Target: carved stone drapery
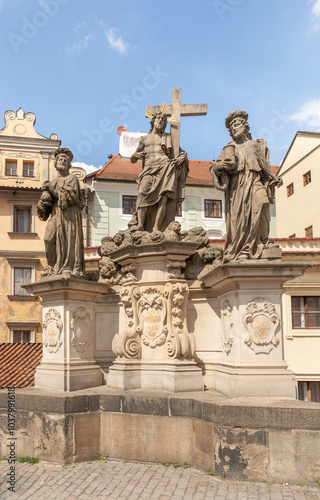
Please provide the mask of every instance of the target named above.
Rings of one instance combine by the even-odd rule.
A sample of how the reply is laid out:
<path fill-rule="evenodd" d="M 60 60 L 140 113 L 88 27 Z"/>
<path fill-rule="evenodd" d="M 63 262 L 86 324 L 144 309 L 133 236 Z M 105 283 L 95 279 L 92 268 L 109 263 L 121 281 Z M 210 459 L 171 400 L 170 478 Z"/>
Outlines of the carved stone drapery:
<path fill-rule="evenodd" d="M 268 354 L 279 342 L 279 340 L 276 336 L 276 331 L 280 322 L 280 318 L 273 303 L 267 301 L 266 299 L 260 297 L 255 299 L 246 305 L 246 312 L 243 317 L 243 323 L 247 330 L 248 334 L 244 342 L 256 353 L 264 353 Z"/>
<path fill-rule="evenodd" d="M 85 309 L 84 307 L 80 306 L 76 310 L 72 315 L 71 324 L 71 342 L 77 351 L 81 353 L 86 351 L 88 347 L 92 340 L 92 321 L 89 313 Z"/>
<path fill-rule="evenodd" d="M 44 345 L 50 353 L 56 353 L 60 348 L 62 344 L 61 335 L 63 329 L 63 325 L 60 314 L 57 309 L 51 308 L 45 315 L 43 325 Z"/>
<path fill-rule="evenodd" d="M 141 359 L 142 344 L 154 349 L 165 345 L 166 359 L 190 359 L 194 356 L 195 346 L 194 334 L 188 332 L 187 325 L 187 301 L 189 289 L 185 282 L 169 282 L 165 285 L 151 286 L 139 286 L 135 284 L 122 287 L 120 297 L 124 307 L 126 325 L 123 332 L 115 335 L 112 345 L 112 350 L 117 356 L 132 359 Z"/>
<path fill-rule="evenodd" d="M 221 311 L 222 333 L 222 338 L 223 348 L 227 355 L 230 353 L 233 342 L 233 325 L 232 308 L 229 301 L 225 300 L 222 305 Z"/>

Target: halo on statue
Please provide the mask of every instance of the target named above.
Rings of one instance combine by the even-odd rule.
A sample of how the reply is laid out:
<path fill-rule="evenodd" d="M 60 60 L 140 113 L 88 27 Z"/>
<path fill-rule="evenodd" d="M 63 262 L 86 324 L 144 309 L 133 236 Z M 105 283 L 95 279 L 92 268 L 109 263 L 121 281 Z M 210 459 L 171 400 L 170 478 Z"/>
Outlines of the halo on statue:
<path fill-rule="evenodd" d="M 155 115 L 154 115 L 148 111 L 146 111 L 145 116 L 150 119 L 154 118 Z M 160 110 L 161 113 L 165 113 L 164 112 L 167 106 L 165 103 L 163 103 Z M 167 122 L 171 123 L 175 121 L 176 120 L 175 116 L 173 116 L 169 118 L 168 117 Z"/>

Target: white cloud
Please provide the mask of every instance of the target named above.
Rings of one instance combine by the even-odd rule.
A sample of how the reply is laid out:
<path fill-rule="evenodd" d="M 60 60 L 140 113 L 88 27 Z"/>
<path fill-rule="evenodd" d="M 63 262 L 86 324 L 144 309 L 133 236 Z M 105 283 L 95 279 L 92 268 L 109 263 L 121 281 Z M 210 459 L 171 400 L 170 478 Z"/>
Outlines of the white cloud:
<path fill-rule="evenodd" d="M 320 18 L 320 0 L 315 0 L 315 1 L 312 8 L 312 14 L 316 17 Z"/>
<path fill-rule="evenodd" d="M 316 131 L 320 130 L 320 99 L 314 99 L 307 102 L 302 106 L 300 108 L 297 113 L 295 113 L 289 116 L 290 121 L 298 122 L 298 124 L 303 125 Z"/>
<path fill-rule="evenodd" d="M 109 44 L 109 47 L 117 51 L 122 55 L 126 53 L 129 49 L 129 44 L 123 41 L 121 36 L 116 36 L 117 29 L 113 27 L 113 28 L 110 29 L 105 31 L 105 34 Z"/>
<path fill-rule="evenodd" d="M 320 0 L 309 0 L 309 3 L 312 3 L 312 7 L 311 14 L 312 12 L 313 21 L 311 26 L 307 33 L 311 34 L 319 30 L 320 28 Z"/>
<path fill-rule="evenodd" d="M 89 34 L 84 37 L 76 42 L 72 44 L 68 44 L 68 42 L 66 46 L 68 52 L 72 52 L 77 51 L 79 52 L 87 48 L 87 47 L 89 43 L 94 37 L 93 35 Z"/>
<path fill-rule="evenodd" d="M 86 172 L 86 174 L 88 174 L 96 171 L 102 168 L 102 166 L 96 167 L 92 165 L 89 165 L 83 162 L 72 162 L 72 166 L 74 167 L 78 167 L 83 168 Z"/>

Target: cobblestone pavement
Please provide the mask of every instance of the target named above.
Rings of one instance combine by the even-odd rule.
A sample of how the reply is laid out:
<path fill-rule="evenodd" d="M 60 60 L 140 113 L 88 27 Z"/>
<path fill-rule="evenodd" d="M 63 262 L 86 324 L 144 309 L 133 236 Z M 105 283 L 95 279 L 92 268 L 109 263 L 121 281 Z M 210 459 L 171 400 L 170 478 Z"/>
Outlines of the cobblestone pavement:
<path fill-rule="evenodd" d="M 24 463 L 16 463 L 16 486 L 15 493 L 7 490 L 6 475 L 9 471 L 9 464 L 5 461 L 0 461 L 0 500 L 12 499 L 75 500 L 89 499 L 94 500 L 112 499 L 127 500 L 149 499 L 156 500 L 200 500 L 204 499 L 225 500 L 320 500 L 320 489 L 303 486 L 273 485 L 261 483 L 241 482 L 222 480 L 195 469 L 189 468 L 123 461 L 119 460 L 98 460 L 93 462 L 64 466 L 45 463 L 34 464 Z"/>

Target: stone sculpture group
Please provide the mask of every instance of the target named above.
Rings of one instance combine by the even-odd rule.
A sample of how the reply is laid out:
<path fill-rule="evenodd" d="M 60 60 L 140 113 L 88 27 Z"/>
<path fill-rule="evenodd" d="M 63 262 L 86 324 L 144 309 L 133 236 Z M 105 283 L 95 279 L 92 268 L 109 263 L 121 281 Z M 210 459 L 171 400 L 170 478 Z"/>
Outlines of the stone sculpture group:
<path fill-rule="evenodd" d="M 189 172 L 187 155 L 182 149 L 174 158 L 170 133 L 166 133 L 167 116 L 161 111 L 151 115 L 151 126 L 149 134 L 141 138 L 137 150 L 131 157 L 131 163 L 142 160 L 142 170 L 137 179 L 138 187 L 136 210 L 129 224 L 129 234 L 104 237 L 99 251 L 101 258 L 99 265 L 101 282 L 112 284 L 122 283 L 126 278 L 128 270 L 123 271 L 112 259 L 112 252 L 122 246 L 158 243 L 164 240 L 185 242 L 190 241 L 198 243 L 198 249 L 195 255 L 189 258 L 186 268 L 186 276 L 193 280 L 206 268 L 237 260 L 268 258 L 275 245 L 269 238 L 270 218 L 270 204 L 273 203 L 275 187 L 281 185 L 281 180 L 274 175 L 270 167 L 268 147 L 263 139 L 252 140 L 248 123 L 248 113 L 237 109 L 229 114 L 225 122 L 232 139 L 223 149 L 218 159 L 214 161 L 210 169 L 214 187 L 225 193 L 226 236 L 224 254 L 219 247 L 211 247 L 202 227 L 182 232 L 179 223 L 175 221 L 177 208 L 184 198 L 186 180 Z M 48 265 L 43 273 L 43 277 L 68 273 L 76 277 L 84 277 L 84 254 L 81 211 L 84 206 L 84 199 L 77 177 L 69 172 L 73 155 L 68 148 L 59 148 L 55 154 L 55 167 L 58 172 L 57 178 L 50 182 L 46 182 L 37 208 L 39 219 L 48 221 L 44 240 Z M 272 256 L 280 256 L 278 251 Z"/>
<path fill-rule="evenodd" d="M 231 397 L 267 395 L 293 397 L 295 389 L 294 378 L 283 358 L 281 323 L 281 300 L 284 282 L 303 273 L 303 267 L 281 262 L 281 250 L 269 239 L 270 205 L 273 201 L 275 188 L 281 182 L 270 169 L 268 149 L 264 140 L 250 138 L 247 112 L 237 110 L 229 114 L 225 123 L 232 137 L 210 169 L 214 186 L 225 193 L 226 234 L 225 247 L 211 245 L 205 229 L 199 226 L 184 231 L 175 219 L 178 204 L 183 200 L 188 170 L 188 157 L 179 147 L 177 138 L 165 132 L 168 117 L 173 112 L 162 107 L 147 115 L 151 120 L 151 131 L 143 137 L 131 159 L 132 163 L 142 160 L 142 169 L 139 176 L 136 208 L 126 234 L 107 235 L 101 240 L 98 284 L 84 280 L 84 256 L 82 226 L 83 197 L 77 177 L 70 172 L 72 152 L 62 147 L 56 153 L 57 178 L 45 184 L 38 206 L 38 216 L 47 221 L 45 243 L 48 265 L 40 282 L 26 287 L 41 296 L 44 310 L 44 358 L 36 373 L 36 382 L 39 387 L 55 388 L 58 384 L 61 390 L 77 390 L 102 384 L 102 373 L 108 386 L 117 389 L 156 389 L 174 392 L 202 391 L 205 385 Z"/>

